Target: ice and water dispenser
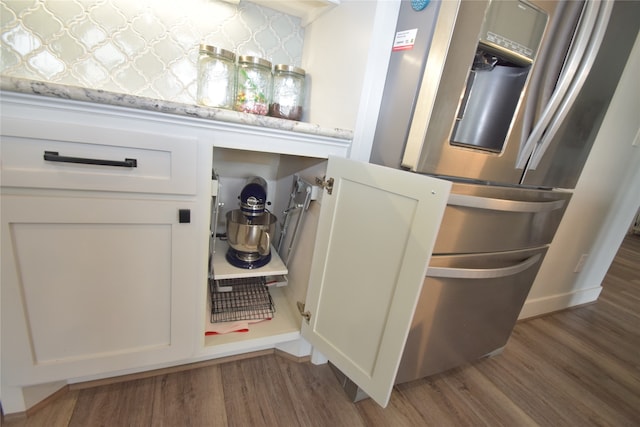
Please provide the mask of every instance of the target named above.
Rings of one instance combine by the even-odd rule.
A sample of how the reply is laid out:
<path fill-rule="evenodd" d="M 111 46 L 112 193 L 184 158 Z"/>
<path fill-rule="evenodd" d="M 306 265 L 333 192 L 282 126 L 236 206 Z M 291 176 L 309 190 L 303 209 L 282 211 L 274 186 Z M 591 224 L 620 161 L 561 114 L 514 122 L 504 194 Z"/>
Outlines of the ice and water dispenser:
<path fill-rule="evenodd" d="M 547 13 L 523 1 L 492 1 L 486 13 L 473 63 L 468 74 L 465 91 L 457 113 L 450 143 L 498 153 L 502 150 L 526 82 L 543 35 L 547 20 Z"/>

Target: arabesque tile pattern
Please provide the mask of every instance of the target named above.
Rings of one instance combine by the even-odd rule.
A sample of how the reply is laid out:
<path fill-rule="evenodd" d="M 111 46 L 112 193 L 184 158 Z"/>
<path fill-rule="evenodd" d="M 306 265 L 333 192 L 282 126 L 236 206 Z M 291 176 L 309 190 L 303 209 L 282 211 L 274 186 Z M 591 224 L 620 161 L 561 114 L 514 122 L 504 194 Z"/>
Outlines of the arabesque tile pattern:
<path fill-rule="evenodd" d="M 195 103 L 197 86 L 196 71 L 199 43 L 204 42 L 233 51 L 240 55 L 260 56 L 273 62 L 300 66 L 304 35 L 299 18 L 243 1 L 236 5 L 217 0 L 75 0 L 0 0 L 0 75 L 104 90 L 184 103 Z"/>

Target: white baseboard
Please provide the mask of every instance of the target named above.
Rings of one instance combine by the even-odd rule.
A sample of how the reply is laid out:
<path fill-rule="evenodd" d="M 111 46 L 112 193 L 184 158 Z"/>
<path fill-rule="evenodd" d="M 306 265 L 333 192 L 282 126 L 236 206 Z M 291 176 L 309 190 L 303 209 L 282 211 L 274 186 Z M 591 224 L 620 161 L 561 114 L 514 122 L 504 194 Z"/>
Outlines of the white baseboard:
<path fill-rule="evenodd" d="M 12 387 L 2 386 L 2 398 L 1 402 L 4 415 L 25 413 L 68 385 L 66 381 L 57 381 L 56 382 L 34 385 L 23 387 Z"/>
<path fill-rule="evenodd" d="M 312 351 L 312 347 L 307 341 L 300 337 L 296 340 L 277 344 L 275 346 L 276 349 L 283 351 L 293 356 L 298 357 L 305 357 L 310 355 Z"/>
<path fill-rule="evenodd" d="M 602 286 L 597 286 L 592 288 L 533 299 L 527 299 L 518 318 L 519 320 L 537 316 L 592 302 L 597 300 L 602 290 Z"/>

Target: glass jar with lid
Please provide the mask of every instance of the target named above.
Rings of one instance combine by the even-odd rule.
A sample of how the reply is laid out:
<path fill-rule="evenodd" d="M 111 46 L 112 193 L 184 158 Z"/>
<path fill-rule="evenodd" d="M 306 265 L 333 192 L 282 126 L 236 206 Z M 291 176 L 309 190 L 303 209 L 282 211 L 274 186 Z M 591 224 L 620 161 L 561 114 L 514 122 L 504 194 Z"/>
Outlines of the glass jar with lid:
<path fill-rule="evenodd" d="M 292 66 L 283 64 L 279 64 L 274 67 L 274 78 L 272 100 L 269 109 L 270 116 L 299 121 L 302 115 L 305 87 L 305 70 Z"/>
<path fill-rule="evenodd" d="M 221 108 L 233 109 L 235 97 L 235 81 L 236 75 L 235 54 L 227 50 L 202 43 L 199 47 L 197 102 L 202 105 Z"/>
<path fill-rule="evenodd" d="M 251 56 L 238 56 L 236 96 L 235 109 L 242 112 L 263 115 L 267 115 L 272 88 L 272 79 L 271 62 L 259 57 Z"/>

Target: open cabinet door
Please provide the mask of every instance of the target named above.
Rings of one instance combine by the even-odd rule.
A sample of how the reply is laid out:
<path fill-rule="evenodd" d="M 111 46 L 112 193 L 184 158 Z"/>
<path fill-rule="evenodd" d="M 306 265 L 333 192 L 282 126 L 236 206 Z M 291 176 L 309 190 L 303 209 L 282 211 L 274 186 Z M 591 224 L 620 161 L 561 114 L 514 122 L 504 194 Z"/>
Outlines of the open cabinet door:
<path fill-rule="evenodd" d="M 309 320 L 303 322 L 302 335 L 348 377 L 381 406 L 386 407 L 390 397 L 402 353 L 451 186 L 450 182 L 408 172 L 340 158 L 329 158 L 326 180 L 334 179 L 331 194 L 324 190 L 305 309 L 310 315 Z"/>

